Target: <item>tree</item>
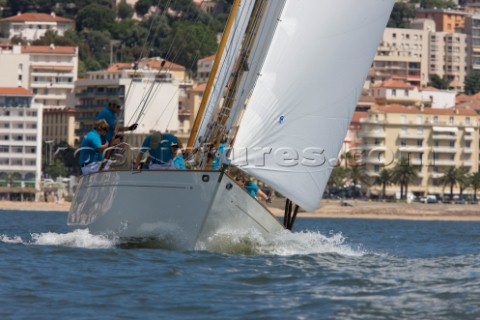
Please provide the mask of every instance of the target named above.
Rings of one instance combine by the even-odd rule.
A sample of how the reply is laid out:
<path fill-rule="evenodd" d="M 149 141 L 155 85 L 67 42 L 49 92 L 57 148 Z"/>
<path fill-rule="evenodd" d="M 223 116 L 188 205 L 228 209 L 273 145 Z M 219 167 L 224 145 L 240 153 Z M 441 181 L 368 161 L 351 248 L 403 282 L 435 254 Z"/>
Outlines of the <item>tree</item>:
<path fill-rule="evenodd" d="M 149 10 L 152 5 L 152 1 L 150 0 L 139 0 L 135 3 L 134 7 L 135 11 L 139 16 L 143 16 L 147 14 Z"/>
<path fill-rule="evenodd" d="M 341 154 L 341 159 L 342 161 L 343 159 L 345 168 L 348 168 L 349 163 L 353 160 L 353 158 L 352 154 L 348 151 L 347 151 Z"/>
<path fill-rule="evenodd" d="M 443 170 L 443 174 L 445 174 L 441 177 L 440 181 L 444 187 L 449 186 L 450 190 L 450 194 L 451 200 L 453 197 L 453 190 L 456 184 L 459 182 L 458 177 L 458 172 L 456 168 L 454 167 L 448 167 L 447 169 Z"/>
<path fill-rule="evenodd" d="M 85 7 L 79 11 L 76 17 L 77 26 L 77 30 L 80 31 L 87 29 L 102 31 L 102 32 L 106 30 L 110 31 L 115 21 L 115 12 L 109 7 L 96 4 L 92 4 Z"/>
<path fill-rule="evenodd" d="M 480 72 L 476 71 L 474 71 L 470 73 L 465 77 L 464 87 L 465 93 L 469 95 L 473 95 L 480 91 Z"/>
<path fill-rule="evenodd" d="M 449 8 L 452 9 L 457 7 L 457 6 L 453 1 L 449 0 L 420 0 L 419 3 L 420 3 L 420 7 L 426 9 L 431 9 L 435 8 L 440 9 L 444 8 L 445 9 Z M 416 4 L 419 1 L 415 1 Z"/>
<path fill-rule="evenodd" d="M 459 189 L 459 193 L 461 197 L 463 195 L 463 191 L 469 186 L 470 182 L 469 175 L 468 176 L 469 169 L 466 167 L 460 167 L 456 169 L 457 179 L 460 191 Z"/>
<path fill-rule="evenodd" d="M 474 172 L 470 177 L 470 185 L 472 186 L 474 193 L 474 198 L 476 201 L 477 197 L 477 191 L 480 187 L 480 172 Z"/>
<path fill-rule="evenodd" d="M 126 3 L 126 0 L 122 0 L 117 6 L 117 16 L 121 19 L 123 20 L 132 18 L 134 11 L 134 10 L 130 5 Z"/>
<path fill-rule="evenodd" d="M 445 77 L 441 78 L 441 77 L 435 74 L 430 77 L 430 81 L 428 84 L 428 85 L 438 89 L 448 89 L 449 87 L 450 81 L 446 78 Z"/>
<path fill-rule="evenodd" d="M 196 69 L 196 62 L 198 58 L 210 55 L 214 53 L 217 47 L 216 36 L 207 26 L 199 22 L 195 23 L 191 21 L 180 21 L 174 24 L 174 29 L 171 34 L 168 42 L 172 44 L 172 51 L 170 56 L 176 57 L 175 62 L 185 66 L 188 69 L 195 71 Z"/>
<path fill-rule="evenodd" d="M 386 187 L 392 184 L 392 174 L 390 170 L 384 168 L 379 172 L 379 176 L 375 177 L 374 182 L 375 185 L 377 185 L 381 186 L 382 190 L 382 199 L 385 199 L 386 191 Z"/>
<path fill-rule="evenodd" d="M 408 158 L 401 158 L 399 162 L 395 166 L 392 170 L 392 180 L 396 183 L 400 185 L 400 196 L 402 200 L 405 199 L 408 194 L 408 185 L 414 180 L 418 178 L 418 173 L 415 167 L 411 165 Z"/>
<path fill-rule="evenodd" d="M 56 159 L 54 159 L 53 163 L 50 164 L 48 168 L 49 177 L 53 179 L 54 180 L 58 177 L 64 177 L 67 175 L 67 171 L 64 164 L 60 160 Z"/>
<path fill-rule="evenodd" d="M 394 6 L 388 22 L 387 27 L 392 28 L 408 28 L 410 22 L 415 16 L 415 8 L 411 4 L 400 2 L 396 2 Z"/>
<path fill-rule="evenodd" d="M 344 187 L 346 180 L 348 176 L 348 170 L 342 167 L 338 166 L 334 167 L 332 171 L 328 183 L 327 181 L 327 186 L 330 193 L 335 193 L 335 191 Z"/>

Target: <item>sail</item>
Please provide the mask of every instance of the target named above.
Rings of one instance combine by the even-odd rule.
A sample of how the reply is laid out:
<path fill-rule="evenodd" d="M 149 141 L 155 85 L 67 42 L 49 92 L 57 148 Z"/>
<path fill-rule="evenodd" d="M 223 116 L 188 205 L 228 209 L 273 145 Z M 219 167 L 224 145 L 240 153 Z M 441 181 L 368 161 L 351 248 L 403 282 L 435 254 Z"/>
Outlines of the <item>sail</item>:
<path fill-rule="evenodd" d="M 390 0 L 287 0 L 259 77 L 246 107 L 235 142 L 232 158 L 233 164 L 269 185 L 305 209 L 311 211 L 319 207 L 323 192 L 338 155 L 375 52 L 395 1 Z"/>

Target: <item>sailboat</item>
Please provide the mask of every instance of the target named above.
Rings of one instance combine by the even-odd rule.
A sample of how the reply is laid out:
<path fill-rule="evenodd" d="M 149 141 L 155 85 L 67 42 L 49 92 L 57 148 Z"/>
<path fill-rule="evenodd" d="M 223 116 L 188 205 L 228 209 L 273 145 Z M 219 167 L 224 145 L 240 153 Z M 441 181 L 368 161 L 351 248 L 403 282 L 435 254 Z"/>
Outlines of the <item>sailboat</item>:
<path fill-rule="evenodd" d="M 189 158 L 193 168 L 185 171 L 167 170 L 109 170 L 82 176 L 68 216 L 68 225 L 75 227 L 88 227 L 92 233 L 111 233 L 121 237 L 155 237 L 170 244 L 175 249 L 192 250 L 201 242 L 217 234 L 230 231 L 261 234 L 267 238 L 291 228 L 299 207 L 311 212 L 317 209 L 330 174 L 334 166 L 375 52 L 395 1 L 391 0 L 236 0 L 233 5 L 198 114 L 188 144 Z M 287 199 L 283 224 L 263 205 L 238 185 L 230 174 L 231 166 L 267 184 Z M 221 164 L 217 170 L 211 170 L 212 157 L 219 157 Z M 226 148 L 222 155 L 218 153 L 221 142 Z"/>

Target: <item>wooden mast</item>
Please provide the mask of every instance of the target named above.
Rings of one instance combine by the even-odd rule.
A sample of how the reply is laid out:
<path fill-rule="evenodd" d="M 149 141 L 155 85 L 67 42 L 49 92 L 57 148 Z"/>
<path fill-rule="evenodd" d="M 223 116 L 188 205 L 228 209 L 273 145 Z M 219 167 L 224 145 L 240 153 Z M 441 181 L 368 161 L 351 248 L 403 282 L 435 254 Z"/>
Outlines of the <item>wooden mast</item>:
<path fill-rule="evenodd" d="M 255 3 L 245 34 L 244 42 L 242 45 L 242 51 L 238 60 L 236 68 L 233 74 L 233 78 L 229 85 L 229 89 L 216 121 L 209 136 L 209 141 L 208 145 L 209 149 L 218 150 L 225 133 L 225 124 L 230 116 L 239 84 L 245 71 L 248 71 L 248 59 L 255 41 L 260 24 L 261 19 L 265 12 L 266 5 L 269 0 L 260 0 Z M 210 165 L 213 160 L 210 156 L 202 162 L 203 167 Z"/>
<path fill-rule="evenodd" d="M 192 150 L 196 139 L 201 122 L 205 112 L 206 105 L 210 96 L 213 87 L 213 83 L 220 64 L 221 59 L 226 46 L 226 43 L 233 26 L 233 22 L 235 21 L 235 17 L 239 8 L 241 0 L 235 0 L 227 22 L 223 36 L 216 54 L 214 64 L 212 68 L 208 82 L 196 117 L 192 129 L 192 131 L 187 144 L 187 150 Z"/>

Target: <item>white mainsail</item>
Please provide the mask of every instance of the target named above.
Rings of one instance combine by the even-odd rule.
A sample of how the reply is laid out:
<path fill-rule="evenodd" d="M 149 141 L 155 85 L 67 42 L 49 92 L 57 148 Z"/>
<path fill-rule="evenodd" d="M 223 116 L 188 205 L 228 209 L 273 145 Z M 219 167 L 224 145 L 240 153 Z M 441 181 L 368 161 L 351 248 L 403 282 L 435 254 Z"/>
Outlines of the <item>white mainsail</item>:
<path fill-rule="evenodd" d="M 376 49 L 395 0 L 288 0 L 286 4 L 258 80 L 247 105 L 234 146 L 233 163 L 249 174 L 266 183 L 308 211 L 318 208 L 327 181 L 335 163 Z"/>

